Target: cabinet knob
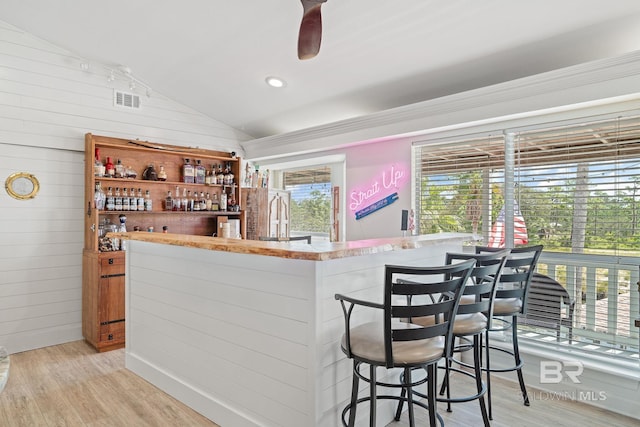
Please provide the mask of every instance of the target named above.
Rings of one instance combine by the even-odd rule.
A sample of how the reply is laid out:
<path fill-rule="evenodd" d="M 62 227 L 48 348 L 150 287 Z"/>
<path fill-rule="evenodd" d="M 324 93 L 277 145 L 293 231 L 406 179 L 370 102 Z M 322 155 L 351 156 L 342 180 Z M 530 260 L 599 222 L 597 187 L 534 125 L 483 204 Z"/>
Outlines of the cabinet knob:
<path fill-rule="evenodd" d="M 113 258 L 109 258 L 108 260 L 108 264 L 112 265 L 114 263 L 114 259 Z"/>

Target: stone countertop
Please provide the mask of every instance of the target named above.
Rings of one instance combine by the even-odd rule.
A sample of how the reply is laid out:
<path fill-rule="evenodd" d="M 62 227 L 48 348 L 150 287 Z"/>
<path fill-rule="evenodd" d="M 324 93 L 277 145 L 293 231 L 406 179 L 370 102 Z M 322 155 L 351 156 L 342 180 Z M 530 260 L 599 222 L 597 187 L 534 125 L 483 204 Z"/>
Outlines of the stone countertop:
<path fill-rule="evenodd" d="M 462 241 L 468 239 L 471 235 L 463 233 L 445 233 L 393 238 L 384 238 L 342 242 L 332 242 L 322 241 L 309 244 L 304 241 L 281 242 L 273 241 L 261 241 L 165 233 L 135 232 L 125 233 L 108 233 L 107 237 L 118 237 L 124 239 L 221 251 L 246 254 L 250 254 L 317 261 L 334 259 L 407 249 L 412 249 L 436 244 L 445 240 L 453 239 Z"/>

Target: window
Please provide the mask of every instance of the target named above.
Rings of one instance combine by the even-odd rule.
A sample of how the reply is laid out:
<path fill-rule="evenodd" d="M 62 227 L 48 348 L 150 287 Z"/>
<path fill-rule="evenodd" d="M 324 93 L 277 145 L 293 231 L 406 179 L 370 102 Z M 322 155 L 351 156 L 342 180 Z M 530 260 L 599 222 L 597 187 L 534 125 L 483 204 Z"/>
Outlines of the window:
<path fill-rule="evenodd" d="M 631 348 L 637 360 L 638 330 L 632 323 L 640 311 L 636 287 L 640 250 L 640 116 L 628 116 L 566 125 L 540 126 L 532 130 L 511 130 L 438 144 L 423 143 L 415 147 L 417 224 L 421 233 L 452 231 L 473 233 L 478 244 L 493 244 L 506 237 L 506 247 L 515 238 L 515 243 L 544 244 L 545 251 L 537 270 L 554 278 L 566 288 L 575 308 L 572 321 L 574 343 L 568 343 L 568 328 L 562 327 L 562 343 L 626 355 Z M 523 329 L 533 338 L 556 341 L 554 328 L 531 325 Z M 514 207 L 515 215 L 499 215 L 505 206 Z M 524 236 L 519 235 L 519 216 L 523 221 Z M 570 316 L 566 309 L 557 316 Z"/>
<path fill-rule="evenodd" d="M 331 171 L 329 167 L 318 167 L 291 171 L 284 171 L 283 176 L 284 189 L 291 192 L 291 222 L 290 227 L 292 235 L 311 235 L 315 238 L 321 238 L 328 239 L 330 234 L 331 220 Z"/>

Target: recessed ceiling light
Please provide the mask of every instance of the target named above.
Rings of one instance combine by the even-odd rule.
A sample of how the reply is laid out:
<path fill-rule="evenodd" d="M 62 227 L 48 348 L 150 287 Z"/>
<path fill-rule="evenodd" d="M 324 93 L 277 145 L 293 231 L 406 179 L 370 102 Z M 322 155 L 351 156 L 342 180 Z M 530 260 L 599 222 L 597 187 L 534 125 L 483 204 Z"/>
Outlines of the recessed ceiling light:
<path fill-rule="evenodd" d="M 265 80 L 268 85 L 275 88 L 281 88 L 285 86 L 286 86 L 286 82 L 280 78 L 272 76 L 268 76 Z"/>

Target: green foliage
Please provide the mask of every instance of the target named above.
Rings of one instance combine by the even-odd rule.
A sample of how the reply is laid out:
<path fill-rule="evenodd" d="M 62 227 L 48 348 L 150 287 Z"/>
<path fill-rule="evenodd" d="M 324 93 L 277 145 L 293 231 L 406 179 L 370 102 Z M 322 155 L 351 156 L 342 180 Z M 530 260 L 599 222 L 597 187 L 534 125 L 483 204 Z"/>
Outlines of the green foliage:
<path fill-rule="evenodd" d="M 586 224 L 584 250 L 589 250 L 595 253 L 607 253 L 624 251 L 628 255 L 636 255 L 640 246 L 640 178 L 636 178 L 632 184 L 620 189 L 616 193 L 597 191 L 590 191 L 586 200 Z M 421 197 L 418 219 L 421 233 L 454 232 L 474 232 L 474 216 L 470 214 L 469 206 L 477 206 L 481 193 L 481 170 L 456 174 L 422 177 L 421 186 Z M 572 229 L 574 225 L 574 211 L 576 192 L 576 182 L 568 179 L 563 185 L 549 186 L 521 185 L 516 188 L 516 197 L 527 226 L 530 244 L 544 244 L 546 250 L 572 252 Z M 488 220 L 493 223 L 503 205 L 502 188 L 497 185 L 492 185 L 492 219 L 476 218 L 476 230 L 482 230 L 482 222 Z"/>
<path fill-rule="evenodd" d="M 310 198 L 300 201 L 296 201 L 292 200 L 290 205 L 291 211 L 291 230 L 308 233 L 311 232 L 330 233 L 330 215 L 331 203 L 330 196 L 318 190 L 312 190 L 310 193 Z"/>

